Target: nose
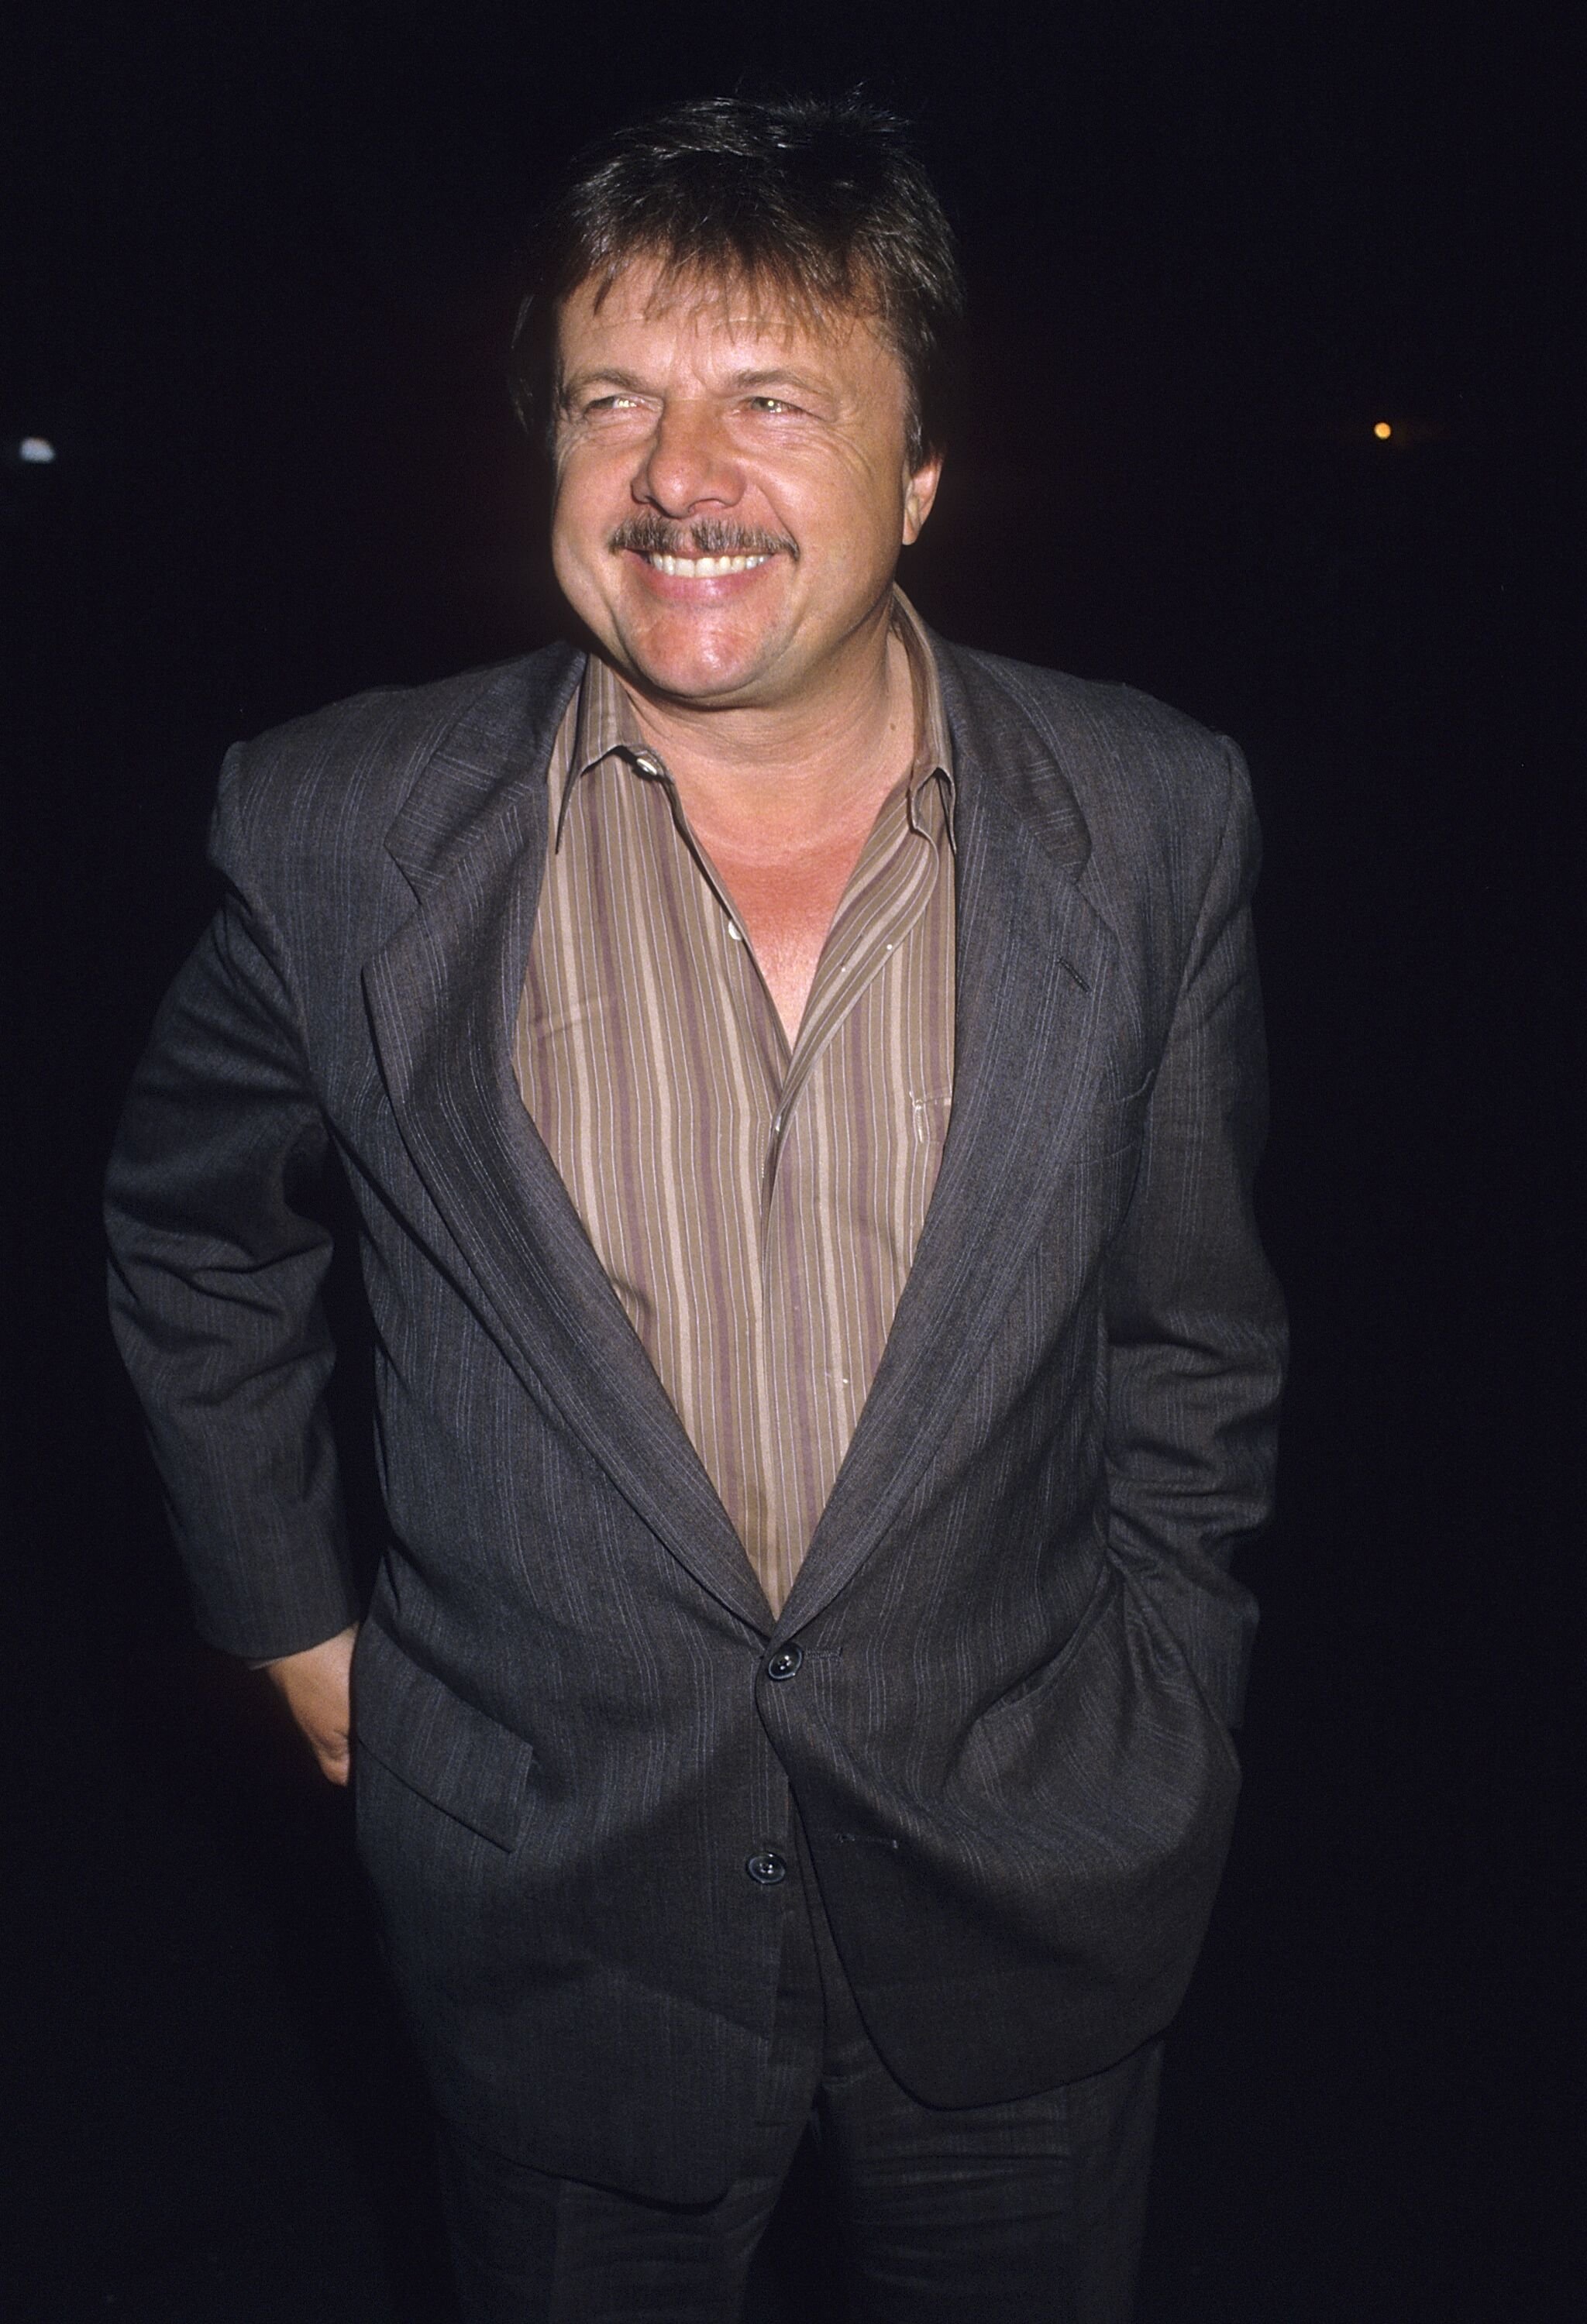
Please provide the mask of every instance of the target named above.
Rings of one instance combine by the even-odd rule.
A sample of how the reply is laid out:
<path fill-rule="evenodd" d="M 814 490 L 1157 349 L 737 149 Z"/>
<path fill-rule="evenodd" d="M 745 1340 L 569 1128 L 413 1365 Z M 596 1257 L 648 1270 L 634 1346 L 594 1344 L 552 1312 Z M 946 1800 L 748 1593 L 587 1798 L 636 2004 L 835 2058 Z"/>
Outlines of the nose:
<path fill-rule="evenodd" d="M 702 508 L 732 508 L 743 493 L 743 479 L 718 416 L 704 401 L 669 400 L 662 406 L 634 482 L 635 496 L 672 519 L 682 519 Z"/>

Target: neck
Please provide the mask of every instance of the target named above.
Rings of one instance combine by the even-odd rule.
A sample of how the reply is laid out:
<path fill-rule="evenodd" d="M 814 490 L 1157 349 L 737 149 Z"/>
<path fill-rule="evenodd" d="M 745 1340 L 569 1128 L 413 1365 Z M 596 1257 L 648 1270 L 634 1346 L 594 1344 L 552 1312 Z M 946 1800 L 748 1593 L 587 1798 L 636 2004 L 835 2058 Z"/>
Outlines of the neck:
<path fill-rule="evenodd" d="M 645 695 L 624 678 L 642 735 L 663 758 L 691 821 L 702 835 L 752 828 L 768 841 L 838 828 L 853 819 L 868 827 L 881 797 L 907 772 L 915 747 L 915 704 L 907 650 L 890 630 L 890 600 L 849 669 L 820 693 L 780 705 L 705 709 Z"/>

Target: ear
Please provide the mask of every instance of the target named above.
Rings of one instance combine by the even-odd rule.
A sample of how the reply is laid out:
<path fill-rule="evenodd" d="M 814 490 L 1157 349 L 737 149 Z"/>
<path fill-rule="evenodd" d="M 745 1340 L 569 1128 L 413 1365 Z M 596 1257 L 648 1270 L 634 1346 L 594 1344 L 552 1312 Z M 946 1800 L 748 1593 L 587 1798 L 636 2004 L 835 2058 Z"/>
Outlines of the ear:
<path fill-rule="evenodd" d="M 903 515 L 902 545 L 910 545 L 918 539 L 935 502 L 942 471 L 942 457 L 936 454 L 906 478 Z"/>

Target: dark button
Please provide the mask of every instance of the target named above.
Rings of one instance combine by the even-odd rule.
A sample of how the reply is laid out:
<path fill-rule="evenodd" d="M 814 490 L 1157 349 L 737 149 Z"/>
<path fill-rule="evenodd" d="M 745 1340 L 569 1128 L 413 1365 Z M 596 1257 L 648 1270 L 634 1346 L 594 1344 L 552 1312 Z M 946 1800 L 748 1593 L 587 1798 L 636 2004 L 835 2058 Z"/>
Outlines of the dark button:
<path fill-rule="evenodd" d="M 768 1886 L 777 1885 L 785 1879 L 788 1868 L 785 1861 L 776 1851 L 767 1850 L 751 1856 L 747 1860 L 745 1868 L 750 1877 L 760 1885 Z"/>
<path fill-rule="evenodd" d="M 796 1642 L 776 1651 L 769 1658 L 765 1665 L 766 1676 L 774 1681 L 785 1681 L 793 1677 L 800 1667 L 803 1657 L 802 1649 Z"/>

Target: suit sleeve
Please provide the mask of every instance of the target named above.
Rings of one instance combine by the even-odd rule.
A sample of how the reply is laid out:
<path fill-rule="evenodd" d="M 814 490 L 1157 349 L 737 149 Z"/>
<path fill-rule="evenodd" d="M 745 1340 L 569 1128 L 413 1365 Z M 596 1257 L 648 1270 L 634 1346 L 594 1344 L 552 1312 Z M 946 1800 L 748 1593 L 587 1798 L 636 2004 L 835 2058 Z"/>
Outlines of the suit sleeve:
<path fill-rule="evenodd" d="M 236 753 L 224 775 L 211 850 L 229 885 L 225 903 L 163 1004 L 125 1111 L 106 1188 L 113 1330 L 142 1403 L 203 1636 L 233 1654 L 263 1660 L 320 1642 L 355 1618 L 334 1447 L 324 1400 L 334 1353 L 320 1297 L 331 1239 L 311 1206 L 328 1143 L 277 932 L 251 888 L 235 804 Z"/>
<path fill-rule="evenodd" d="M 1232 800 L 1195 926 L 1147 1115 L 1140 1167 L 1127 1219 L 1110 1260 L 1105 1308 L 1109 1351 L 1108 1446 L 1112 1553 L 1170 1629 L 1213 1706 L 1231 1723 L 1239 1717 L 1255 1609 L 1248 1592 L 1230 1577 L 1230 1560 L 1270 1515 L 1278 1408 L 1287 1345 L 1283 1305 L 1258 1239 L 1250 1195 L 1266 1130 L 1266 1056 L 1249 908 L 1259 853 L 1243 762 L 1228 744 Z"/>

